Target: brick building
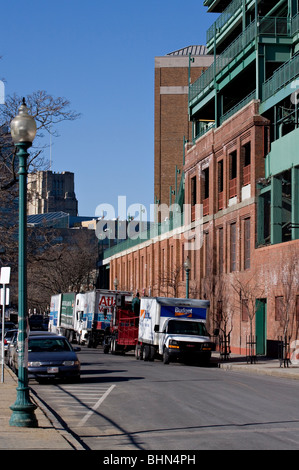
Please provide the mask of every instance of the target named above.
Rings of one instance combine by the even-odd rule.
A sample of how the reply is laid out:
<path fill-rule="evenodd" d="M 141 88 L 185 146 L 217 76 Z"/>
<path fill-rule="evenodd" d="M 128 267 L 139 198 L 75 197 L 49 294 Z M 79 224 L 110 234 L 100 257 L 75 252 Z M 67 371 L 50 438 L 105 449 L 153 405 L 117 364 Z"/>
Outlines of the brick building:
<path fill-rule="evenodd" d="M 198 45 L 186 47 L 163 56 L 155 58 L 155 108 L 154 112 L 155 134 L 154 159 L 154 188 L 155 202 L 168 205 L 180 182 L 183 164 L 182 151 L 185 137 L 188 141 L 191 137 L 192 129 L 188 114 L 188 99 L 189 81 L 195 81 L 207 67 L 211 65 L 213 58 L 207 54 L 207 47 Z M 192 59 L 192 68 L 189 66 Z"/>
<path fill-rule="evenodd" d="M 192 132 L 183 150 L 183 174 L 175 198 L 180 214 L 170 213 L 169 219 L 156 226 L 156 233 L 150 232 L 144 240 L 129 240 L 107 252 L 105 262 L 110 265 L 110 283 L 116 276 L 122 289 L 138 290 L 145 295 L 186 296 L 186 274 L 184 263 L 188 255 L 191 262 L 188 287 L 190 297 L 207 298 L 211 303 L 209 322 L 210 332 L 215 327 L 220 328 L 221 337 L 229 339 L 232 352 L 247 353 L 248 342 L 253 343 L 254 354 L 278 355 L 278 338 L 297 340 L 299 321 L 299 160 L 297 149 L 299 141 L 298 116 L 299 61 L 298 57 L 299 19 L 297 2 L 280 1 L 273 6 L 273 2 L 239 0 L 227 1 L 204 0 L 208 11 L 221 13 L 207 33 L 207 51 L 216 60 L 188 88 L 188 113 Z M 169 116 L 164 116 L 166 128 Z M 190 61 L 191 72 L 194 64 Z"/>

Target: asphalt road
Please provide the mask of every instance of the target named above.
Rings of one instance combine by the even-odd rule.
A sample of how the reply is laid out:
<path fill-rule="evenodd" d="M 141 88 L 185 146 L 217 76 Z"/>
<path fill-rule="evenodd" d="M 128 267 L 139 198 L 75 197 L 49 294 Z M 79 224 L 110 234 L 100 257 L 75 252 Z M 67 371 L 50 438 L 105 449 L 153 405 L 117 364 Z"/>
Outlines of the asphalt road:
<path fill-rule="evenodd" d="M 82 378 L 80 383 L 52 383 L 41 385 L 30 381 L 30 386 L 35 389 L 39 396 L 74 435 L 79 438 L 86 449 L 99 450 L 171 450 L 175 451 L 220 450 L 278 450 L 299 449 L 299 409 L 298 405 L 299 381 L 289 380 L 275 377 L 248 375 L 243 372 L 228 371 L 214 367 L 199 367 L 180 364 L 165 365 L 159 361 L 149 362 L 137 361 L 133 355 L 104 355 L 101 349 L 91 349 L 83 348 L 79 355 L 82 366 Z"/>

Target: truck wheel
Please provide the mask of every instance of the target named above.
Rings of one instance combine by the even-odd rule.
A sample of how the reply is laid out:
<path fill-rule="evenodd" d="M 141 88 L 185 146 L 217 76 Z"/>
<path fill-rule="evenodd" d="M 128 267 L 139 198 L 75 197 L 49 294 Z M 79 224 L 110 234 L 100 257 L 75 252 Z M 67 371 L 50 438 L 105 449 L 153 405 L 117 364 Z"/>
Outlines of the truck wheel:
<path fill-rule="evenodd" d="M 149 359 L 150 361 L 154 361 L 155 357 L 155 348 L 154 346 L 150 346 L 150 355 Z"/>
<path fill-rule="evenodd" d="M 111 342 L 111 354 L 116 354 L 116 348 L 117 348 L 116 344 L 116 340 L 114 339 L 112 339 Z"/>
<path fill-rule="evenodd" d="M 141 347 L 140 345 L 136 345 L 135 350 L 135 356 L 137 360 L 138 360 L 142 359 L 141 354 Z"/>
<path fill-rule="evenodd" d="M 144 350 L 144 355 L 143 357 L 144 361 L 149 361 L 150 359 L 150 347 L 149 345 L 145 345 Z"/>
<path fill-rule="evenodd" d="M 163 353 L 163 363 L 165 364 L 169 364 L 170 361 L 168 349 L 165 346 Z"/>

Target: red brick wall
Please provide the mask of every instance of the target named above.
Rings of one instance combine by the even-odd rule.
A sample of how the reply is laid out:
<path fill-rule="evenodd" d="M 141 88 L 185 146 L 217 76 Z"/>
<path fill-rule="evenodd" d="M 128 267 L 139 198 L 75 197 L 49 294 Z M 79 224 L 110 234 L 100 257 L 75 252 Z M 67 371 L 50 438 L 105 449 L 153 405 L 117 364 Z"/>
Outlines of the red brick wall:
<path fill-rule="evenodd" d="M 158 295 L 186 297 L 186 277 L 183 264 L 188 254 L 191 261 L 189 297 L 206 298 L 211 301 L 209 325 L 211 333 L 216 325 L 218 306 L 222 305 L 222 315 L 227 321 L 227 332 L 231 330 L 231 352 L 246 353 L 246 336 L 251 333 L 250 322 L 242 310 L 240 299 L 240 291 L 248 287 L 248 297 L 259 298 L 267 299 L 266 335 L 268 341 L 275 341 L 282 332 L 282 323 L 275 318 L 275 297 L 286 294 L 286 276 L 290 276 L 292 262 L 295 258 L 295 250 L 299 251 L 299 240 L 295 241 L 256 249 L 257 201 L 256 180 L 264 176 L 265 136 L 269 126 L 269 122 L 257 114 L 257 103 L 253 102 L 242 110 L 216 130 L 212 130 L 198 140 L 195 145 L 188 144 L 186 148 L 185 181 L 185 203 L 190 204 L 191 178 L 195 176 L 197 180 L 197 202 L 202 204 L 203 170 L 209 166 L 209 214 L 203 217 L 202 234 L 202 245 L 200 249 L 187 251 L 184 246 L 186 240 L 183 235 L 178 239 L 170 234 L 166 237 L 161 236 L 137 246 L 128 253 L 111 260 L 111 286 L 116 275 L 120 282 L 119 289 L 138 290 L 142 295 Z M 229 159 L 232 151 L 236 151 L 237 167 L 237 194 L 233 201 L 229 201 L 229 180 L 230 176 Z M 243 165 L 242 147 L 250 142 L 251 151 L 250 170 L 250 185 L 243 186 L 242 163 Z M 222 210 L 218 210 L 219 193 L 218 180 L 218 163 L 223 159 L 223 193 L 224 201 Z M 245 265 L 245 229 L 246 219 L 250 219 L 250 267 Z M 293 286 L 293 300 L 298 293 L 298 286 Z M 293 339 L 298 334 L 296 321 L 293 330 Z M 235 243 L 232 242 L 233 224 L 235 224 Z M 233 252 L 235 254 L 234 271 L 231 264 Z M 253 316 L 252 325 L 255 334 L 255 320 Z M 223 261 L 222 269 L 220 268 L 221 252 Z M 121 270 L 121 262 L 127 267 Z M 281 275 L 286 272 L 283 283 Z M 222 245 L 220 241 L 220 233 L 222 233 Z M 241 296 L 245 299 L 245 292 Z"/>
<path fill-rule="evenodd" d="M 187 90 L 188 84 L 188 57 L 167 56 L 161 58 L 155 68 L 155 111 L 154 115 L 155 129 L 155 135 L 154 152 L 155 156 L 154 177 L 154 193 L 156 198 L 162 203 L 169 204 L 170 196 L 170 185 L 175 190 L 175 165 L 182 171 L 183 161 L 183 141 L 184 137 L 189 141 L 192 136 L 192 129 L 188 114 L 188 94 Z M 191 82 L 195 81 L 207 67 L 203 64 L 209 64 L 213 58 L 202 57 L 197 56 L 195 64 L 191 68 Z M 161 87 L 174 87 L 181 88 L 181 92 L 177 91 L 171 94 L 170 90 L 163 92 Z M 178 186 L 180 182 L 181 172 L 178 176 Z M 203 63 L 199 66 L 195 65 L 200 62 Z M 172 60 L 173 66 L 170 65 Z"/>

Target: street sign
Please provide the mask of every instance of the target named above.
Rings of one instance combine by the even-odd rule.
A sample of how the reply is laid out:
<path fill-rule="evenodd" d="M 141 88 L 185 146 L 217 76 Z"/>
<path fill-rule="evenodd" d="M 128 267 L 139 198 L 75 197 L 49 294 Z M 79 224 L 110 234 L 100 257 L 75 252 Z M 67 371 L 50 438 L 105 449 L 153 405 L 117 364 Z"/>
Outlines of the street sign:
<path fill-rule="evenodd" d="M 5 299 L 5 305 L 9 306 L 9 295 L 10 291 L 8 287 L 6 287 L 5 292 L 5 297 L 4 294 L 4 288 L 1 288 L 0 291 L 0 303 L 3 307 L 4 303 L 4 297 Z"/>
<path fill-rule="evenodd" d="M 0 277 L 0 284 L 9 284 L 10 280 L 10 274 L 11 268 L 9 267 L 3 267 L 1 268 Z"/>

